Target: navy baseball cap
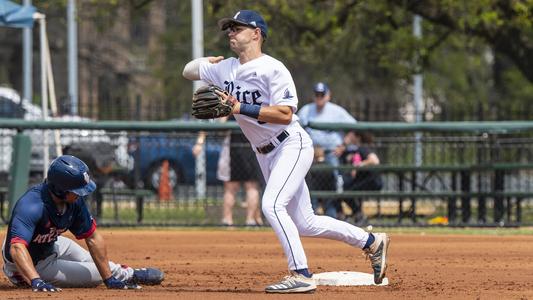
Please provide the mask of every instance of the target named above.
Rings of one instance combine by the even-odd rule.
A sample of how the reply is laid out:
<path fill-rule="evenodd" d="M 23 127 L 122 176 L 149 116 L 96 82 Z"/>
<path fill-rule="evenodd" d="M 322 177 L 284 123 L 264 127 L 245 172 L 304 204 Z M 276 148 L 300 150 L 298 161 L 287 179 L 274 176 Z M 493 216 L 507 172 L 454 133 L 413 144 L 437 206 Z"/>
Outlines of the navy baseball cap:
<path fill-rule="evenodd" d="M 324 94 L 328 93 L 329 89 L 327 85 L 328 84 L 326 84 L 322 82 L 319 82 L 315 84 L 314 88 L 314 92 L 317 93 L 324 93 Z"/>
<path fill-rule="evenodd" d="M 264 39 L 267 37 L 268 29 L 267 24 L 259 13 L 255 11 L 251 10 L 240 10 L 231 18 L 224 18 L 218 21 L 218 24 L 221 30 L 225 30 L 229 28 L 232 24 L 236 24 L 250 27 L 255 28 L 259 28 Z"/>

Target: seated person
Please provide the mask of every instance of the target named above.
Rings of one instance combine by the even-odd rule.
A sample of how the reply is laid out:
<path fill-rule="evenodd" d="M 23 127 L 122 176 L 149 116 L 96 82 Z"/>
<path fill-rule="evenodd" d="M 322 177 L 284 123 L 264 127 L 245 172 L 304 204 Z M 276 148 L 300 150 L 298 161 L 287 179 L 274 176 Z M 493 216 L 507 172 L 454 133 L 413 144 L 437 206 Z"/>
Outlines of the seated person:
<path fill-rule="evenodd" d="M 344 138 L 345 148 L 344 152 L 341 156 L 341 160 L 343 164 L 348 164 L 354 166 L 364 166 L 379 165 L 380 161 L 376 153 L 368 147 L 372 142 L 372 138 L 369 134 L 353 131 L 349 131 Z M 374 191 L 381 190 L 383 186 L 382 179 L 378 171 L 356 170 L 347 171 L 343 176 L 344 182 L 344 190 L 365 191 Z M 352 211 L 356 223 L 364 222 L 366 219 L 362 211 L 362 199 L 358 198 L 347 201 Z"/>
<path fill-rule="evenodd" d="M 85 163 L 76 157 L 68 155 L 64 155 L 55 159 L 48 168 L 46 181 L 30 188 L 17 202 L 12 213 L 2 251 L 4 263 L 3 271 L 10 282 L 19 287 L 31 287 L 34 291 L 53 292 L 60 291 L 62 287 L 95 287 L 103 282 L 109 289 L 119 289 L 140 288 L 138 284 L 156 285 L 163 281 L 164 275 L 160 270 L 153 268 L 134 269 L 108 260 L 106 248 L 103 237 L 96 231 L 96 223 L 85 204 L 86 197 L 96 189 L 96 185 L 89 175 L 89 169 Z M 85 239 L 89 252 L 70 239 L 59 235 L 68 230 L 73 233 L 77 239 Z"/>

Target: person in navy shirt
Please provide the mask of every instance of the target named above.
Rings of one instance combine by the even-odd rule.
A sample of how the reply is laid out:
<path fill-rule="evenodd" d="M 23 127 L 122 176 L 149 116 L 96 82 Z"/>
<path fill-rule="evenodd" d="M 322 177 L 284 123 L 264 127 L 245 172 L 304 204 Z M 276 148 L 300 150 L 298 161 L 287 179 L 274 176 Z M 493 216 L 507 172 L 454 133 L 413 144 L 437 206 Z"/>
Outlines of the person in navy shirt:
<path fill-rule="evenodd" d="M 15 286 L 30 286 L 35 291 L 60 291 L 62 287 L 89 287 L 98 285 L 103 281 L 108 288 L 117 289 L 140 288 L 139 284 L 159 284 L 164 278 L 163 272 L 154 268 L 135 269 L 111 262 L 107 258 L 106 248 L 103 237 L 96 231 L 96 223 L 85 204 L 85 198 L 96 189 L 96 185 L 90 177 L 87 165 L 75 156 L 63 155 L 54 160 L 49 167 L 46 180 L 41 184 L 31 187 L 17 202 L 12 213 L 2 251 L 4 263 L 3 272 Z M 60 235 L 68 230 L 78 239 L 85 239 L 89 252 L 71 240 Z"/>

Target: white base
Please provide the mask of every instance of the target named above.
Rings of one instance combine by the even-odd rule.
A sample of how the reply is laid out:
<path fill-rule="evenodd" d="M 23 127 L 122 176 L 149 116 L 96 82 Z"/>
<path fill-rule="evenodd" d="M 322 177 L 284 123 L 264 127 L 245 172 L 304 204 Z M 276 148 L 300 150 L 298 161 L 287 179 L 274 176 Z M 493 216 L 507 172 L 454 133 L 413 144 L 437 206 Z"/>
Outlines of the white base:
<path fill-rule="evenodd" d="M 361 286 L 376 285 L 373 280 L 373 274 L 364 273 L 360 272 L 355 272 L 341 271 L 339 272 L 333 272 L 317 273 L 313 274 L 313 278 L 315 281 L 316 285 L 343 286 Z M 383 286 L 388 285 L 388 278 L 384 278 L 382 283 L 376 286 Z"/>

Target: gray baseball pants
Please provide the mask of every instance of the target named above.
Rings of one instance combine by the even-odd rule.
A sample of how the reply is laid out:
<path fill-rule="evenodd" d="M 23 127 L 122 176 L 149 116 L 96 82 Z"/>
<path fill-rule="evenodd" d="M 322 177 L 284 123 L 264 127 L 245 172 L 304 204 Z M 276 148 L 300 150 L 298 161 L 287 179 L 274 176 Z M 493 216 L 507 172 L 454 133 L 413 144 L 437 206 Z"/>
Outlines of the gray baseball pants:
<path fill-rule="evenodd" d="M 71 239 L 60 236 L 54 245 L 53 254 L 46 258 L 38 262 L 35 266 L 37 272 L 43 280 L 58 287 L 93 287 L 102 283 L 102 279 L 94 262 L 89 252 L 83 248 Z M 15 264 L 15 263 L 8 262 L 4 255 L 3 259 L 4 263 L 3 272 L 12 283 L 18 286 L 25 284 Z M 119 280 L 127 280 L 133 276 L 133 268 L 114 263 L 110 261 L 109 265 L 113 276 Z"/>

